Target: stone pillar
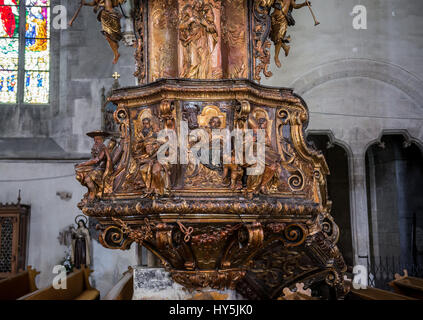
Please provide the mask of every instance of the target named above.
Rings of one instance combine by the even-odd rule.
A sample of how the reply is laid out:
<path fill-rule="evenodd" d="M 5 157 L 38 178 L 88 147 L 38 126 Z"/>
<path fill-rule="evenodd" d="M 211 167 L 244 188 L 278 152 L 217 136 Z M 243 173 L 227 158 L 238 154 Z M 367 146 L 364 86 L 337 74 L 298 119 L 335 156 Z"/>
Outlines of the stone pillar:
<path fill-rule="evenodd" d="M 369 205 L 370 207 L 370 211 L 369 228 L 371 231 L 372 245 L 370 254 L 376 257 L 380 256 L 379 240 L 380 236 L 379 234 L 378 213 L 377 199 L 376 186 L 376 175 L 374 159 L 372 148 L 368 148 L 368 161 L 369 159 L 368 173 L 367 171 L 368 177 L 369 185 L 368 185 L 370 197 L 370 201 Z"/>
<path fill-rule="evenodd" d="M 401 262 L 405 264 L 412 263 L 413 259 L 412 258 L 412 228 L 413 220 L 412 211 L 409 206 L 410 202 L 408 189 L 410 176 L 408 173 L 410 169 L 406 159 L 397 159 L 395 162 L 396 185 L 397 199 L 398 225 L 399 229 L 400 249 L 400 254 Z"/>
<path fill-rule="evenodd" d="M 351 201 L 352 211 L 351 223 L 353 243 L 354 259 L 354 264 L 356 265 L 360 264 L 366 266 L 370 251 L 369 237 L 368 212 L 366 186 L 366 173 L 365 152 L 353 152 L 352 158 L 350 162 L 352 164 L 351 173 L 352 171 L 351 177 L 352 197 Z"/>
<path fill-rule="evenodd" d="M 147 251 L 147 265 L 148 267 L 153 268 L 157 267 L 157 259 L 155 255 L 150 251 Z"/>

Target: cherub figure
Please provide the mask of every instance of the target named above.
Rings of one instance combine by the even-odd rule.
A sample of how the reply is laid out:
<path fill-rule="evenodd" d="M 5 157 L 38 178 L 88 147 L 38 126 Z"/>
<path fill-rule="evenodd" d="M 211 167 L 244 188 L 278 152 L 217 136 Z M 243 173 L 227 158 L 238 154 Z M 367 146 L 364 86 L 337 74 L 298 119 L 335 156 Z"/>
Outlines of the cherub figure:
<path fill-rule="evenodd" d="M 311 1 L 306 1 L 301 4 L 297 4 L 295 0 L 275 0 L 273 4 L 274 11 L 271 15 L 271 26 L 270 37 L 275 45 L 275 63 L 280 69 L 281 65 L 279 58 L 280 49 L 283 48 L 286 57 L 288 55 L 290 50 L 290 46 L 286 44 L 290 42 L 290 37 L 286 37 L 287 30 L 288 26 L 292 26 L 295 25 L 295 21 L 292 16 L 292 9 L 299 9 L 306 6 L 311 5 Z"/>
<path fill-rule="evenodd" d="M 97 20 L 101 22 L 102 28 L 101 32 L 105 37 L 114 53 L 114 57 L 113 64 L 116 64 L 120 56 L 118 50 L 119 46 L 119 42 L 123 37 L 121 31 L 121 27 L 120 20 L 122 16 L 118 11 L 114 10 L 114 8 L 124 3 L 127 0 L 94 0 L 91 2 L 85 2 L 85 0 L 82 0 L 81 5 L 94 7 L 93 12 L 97 13 L 98 11 Z"/>

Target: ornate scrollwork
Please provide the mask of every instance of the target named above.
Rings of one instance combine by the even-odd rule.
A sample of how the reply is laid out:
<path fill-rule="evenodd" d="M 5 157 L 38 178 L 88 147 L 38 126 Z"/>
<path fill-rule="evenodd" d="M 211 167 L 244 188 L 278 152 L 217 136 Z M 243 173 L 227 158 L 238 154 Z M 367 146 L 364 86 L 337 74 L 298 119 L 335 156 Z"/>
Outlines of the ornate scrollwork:
<path fill-rule="evenodd" d="M 305 240 L 307 235 L 307 230 L 302 225 L 298 224 L 290 224 L 284 228 L 283 233 L 284 239 L 286 243 L 284 244 L 288 247 L 293 247 L 298 246 L 304 243 Z"/>
<path fill-rule="evenodd" d="M 140 84 L 144 83 L 146 79 L 146 72 L 145 49 L 145 37 L 146 39 L 144 16 L 144 7 L 145 5 L 144 0 L 134 1 L 135 5 L 133 10 L 134 30 L 136 38 L 135 44 L 136 48 L 134 56 L 135 58 L 135 70 L 134 75 L 138 80 Z"/>
<path fill-rule="evenodd" d="M 147 218 L 144 219 L 144 225 L 135 230 L 129 227 L 125 222 L 120 219 L 112 218 L 112 220 L 121 226 L 121 233 L 127 237 L 127 239 L 132 240 L 130 241 L 135 242 L 142 246 L 144 241 L 147 240 L 152 239 L 153 237 L 152 227 L 154 227 L 154 224 L 151 224 Z M 119 240 L 123 237 L 119 236 Z"/>
<path fill-rule="evenodd" d="M 129 248 L 132 242 L 122 230 L 122 229 L 116 226 L 110 226 L 106 228 L 105 228 L 99 237 L 99 242 L 105 247 L 111 249 L 120 249 L 124 250 Z"/>
<path fill-rule="evenodd" d="M 290 187 L 293 191 L 300 191 L 303 189 L 304 185 L 304 179 L 303 175 L 300 170 L 298 170 L 292 175 L 288 178 L 288 183 Z"/>
<path fill-rule="evenodd" d="M 176 128 L 175 117 L 175 106 L 173 101 L 165 100 L 163 100 L 160 105 L 160 118 L 163 123 L 163 127 L 164 129 L 173 130 Z"/>
<path fill-rule="evenodd" d="M 268 38 L 270 33 L 271 21 L 269 14 L 271 7 L 271 1 L 265 0 L 255 0 L 253 8 L 253 21 L 252 25 L 253 41 L 253 76 L 254 80 L 260 81 L 261 79 L 260 73 L 262 72 L 267 78 L 272 76 L 273 74 L 268 68 L 270 64 L 270 48 L 271 44 Z"/>
<path fill-rule="evenodd" d="M 243 100 L 245 101 L 240 101 L 236 106 L 236 110 L 234 122 L 234 127 L 241 130 L 247 128 L 247 122 L 249 115 L 251 111 L 251 106 L 249 102 L 250 101 Z"/>
<path fill-rule="evenodd" d="M 177 271 L 171 270 L 171 275 L 173 280 L 183 285 L 187 288 L 193 290 L 193 289 L 204 288 L 208 287 L 219 290 L 223 290 L 227 288 L 231 289 L 235 289 L 237 283 L 241 278 L 245 276 L 246 271 L 237 269 L 229 269 L 227 270 L 221 270 L 199 271 Z"/>

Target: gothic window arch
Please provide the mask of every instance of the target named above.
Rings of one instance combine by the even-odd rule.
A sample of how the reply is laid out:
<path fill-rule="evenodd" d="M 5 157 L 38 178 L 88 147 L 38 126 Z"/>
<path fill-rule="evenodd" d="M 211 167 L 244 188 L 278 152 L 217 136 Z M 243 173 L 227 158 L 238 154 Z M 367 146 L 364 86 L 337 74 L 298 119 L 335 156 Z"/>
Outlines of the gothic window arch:
<path fill-rule="evenodd" d="M 7 104 L 49 104 L 50 100 L 50 0 L 0 0 L 0 103 Z"/>

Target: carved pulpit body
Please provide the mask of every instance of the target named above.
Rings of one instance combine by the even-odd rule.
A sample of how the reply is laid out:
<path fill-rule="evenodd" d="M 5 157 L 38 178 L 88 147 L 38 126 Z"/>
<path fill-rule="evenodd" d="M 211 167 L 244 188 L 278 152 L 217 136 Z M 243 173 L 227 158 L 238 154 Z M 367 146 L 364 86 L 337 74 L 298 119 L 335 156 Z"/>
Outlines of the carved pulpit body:
<path fill-rule="evenodd" d="M 296 282 L 301 282 L 319 296 L 329 291 L 323 288 L 328 285 L 338 297 L 346 294 L 343 279 L 346 266 L 337 246 L 339 231 L 330 214 L 331 204 L 327 196 L 326 176 L 329 172 L 324 156 L 305 142 L 304 133 L 310 116 L 306 104 L 292 89 L 261 86 L 254 82 L 267 67 L 259 64 L 261 54 L 267 54 L 275 1 L 206 0 L 202 1 L 153 0 L 134 2 L 134 21 L 137 35 L 136 56 L 137 76 L 144 85 L 115 89 L 108 100 L 116 106 L 113 117 L 120 136 L 109 142 L 97 137 L 97 147 L 101 153 L 81 167 L 86 177 L 95 177 L 95 185 L 90 185 L 90 179 L 80 179 L 89 191 L 78 206 L 84 214 L 98 219 L 101 231 L 99 241 L 108 249 L 128 249 L 133 241 L 144 246 L 156 255 L 177 282 L 191 289 L 211 288 L 220 289 L 231 288 L 252 299 L 274 299 L 280 297 L 285 287 L 295 288 Z"/>

